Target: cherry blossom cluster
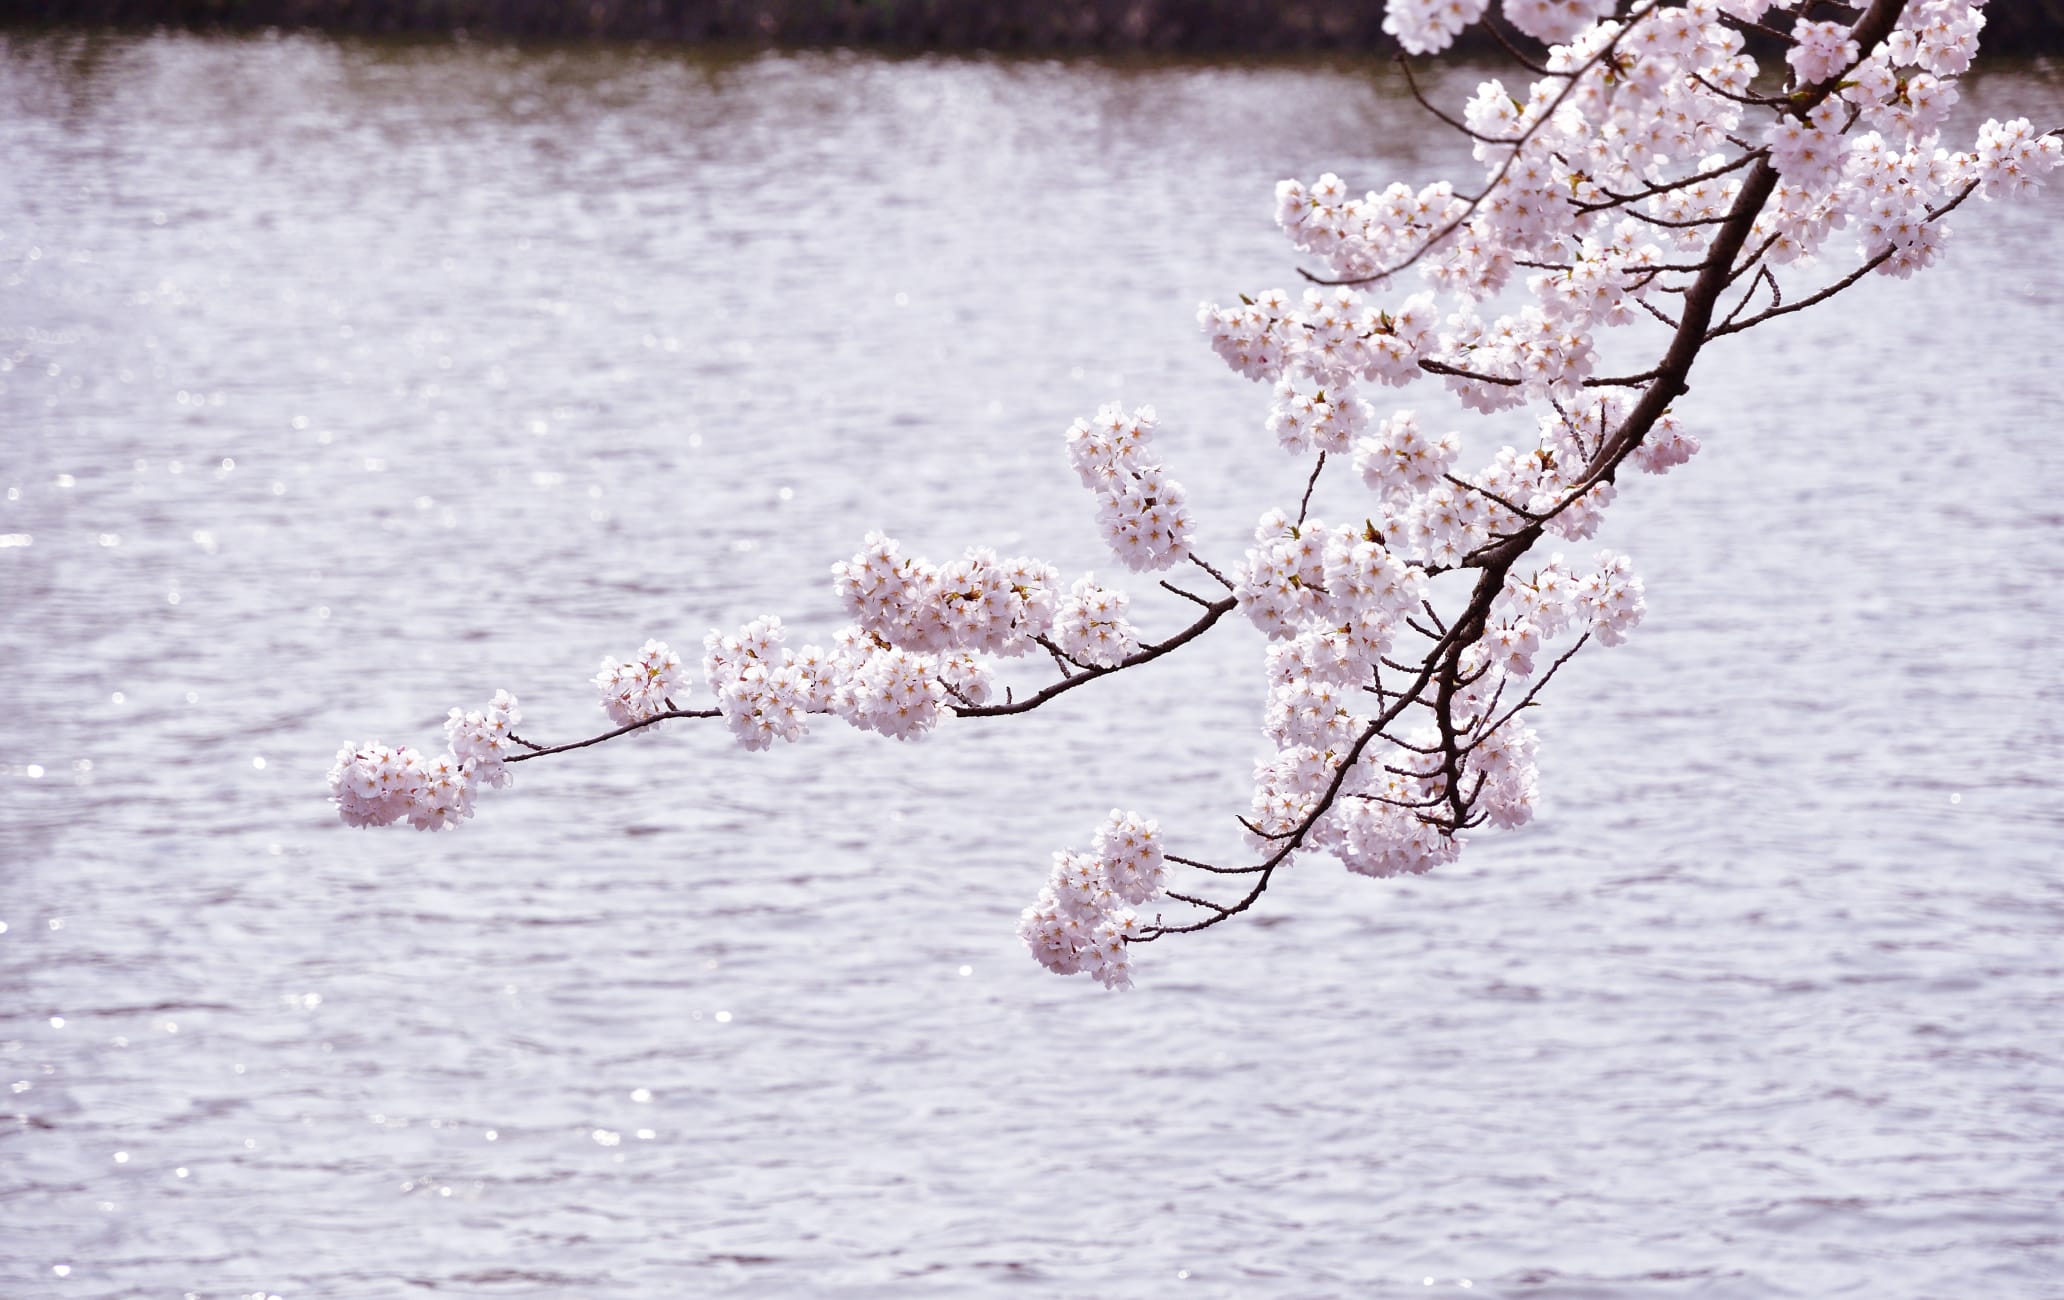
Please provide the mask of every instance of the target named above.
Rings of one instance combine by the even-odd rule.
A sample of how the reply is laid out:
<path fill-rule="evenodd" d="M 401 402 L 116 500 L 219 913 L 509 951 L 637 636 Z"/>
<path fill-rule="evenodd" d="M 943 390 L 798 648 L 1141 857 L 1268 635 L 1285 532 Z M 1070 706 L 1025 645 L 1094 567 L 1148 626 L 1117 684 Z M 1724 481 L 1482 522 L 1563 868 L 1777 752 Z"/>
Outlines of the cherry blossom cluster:
<path fill-rule="evenodd" d="M 1279 381 L 1289 377 L 1301 384 L 1338 388 L 1356 379 L 1398 387 L 1419 378 L 1418 363 L 1434 340 L 1435 296 L 1427 291 L 1385 310 L 1367 301 L 1356 289 L 1343 285 L 1326 290 L 1306 289 L 1295 307 L 1282 289 L 1242 297 L 1239 307 L 1201 306 L 1198 318 L 1218 355 L 1246 378 Z M 1286 181 L 1285 188 L 1301 198 L 1303 188 Z M 1321 183 L 1339 187 L 1338 179 L 1329 175 Z"/>
<path fill-rule="evenodd" d="M 1188 555 L 1192 530 L 1182 485 L 1169 477 L 1158 463 L 1148 459 L 1148 447 L 1158 423 L 1153 407 L 1140 407 L 1128 416 L 1119 403 L 1105 404 L 1093 420 L 1077 420 L 1066 433 L 1067 453 L 1082 482 L 1098 499 L 1097 521 L 1107 544 L 1128 567 L 1136 571 L 1167 569 Z"/>
<path fill-rule="evenodd" d="M 1462 30 L 1482 19 L 1489 7 L 1489 0 L 1390 0 L 1382 30 L 1396 37 L 1407 51 L 1414 54 L 1435 53 L 1448 47 Z M 1617 0 L 1505 0 L 1502 11 L 1511 26 L 1545 44 L 1569 39 L 1589 24 L 1614 12 Z"/>
<path fill-rule="evenodd" d="M 1974 152 L 1951 154 L 1947 162 L 1955 175 L 1977 184 L 1982 197 L 2022 195 L 2039 186 L 2048 172 L 2064 163 L 2064 139 L 2054 132 L 2038 134 L 2025 117 L 2005 122 L 1990 119 L 1979 131 Z"/>
<path fill-rule="evenodd" d="M 840 642 L 840 655 L 835 662 L 840 670 L 834 689 L 838 714 L 855 727 L 900 739 L 914 739 L 935 726 L 949 694 L 936 658 L 895 646 L 886 646 L 862 637 L 849 635 Z"/>
<path fill-rule="evenodd" d="M 606 658 L 593 682 L 600 692 L 603 709 L 614 721 L 627 726 L 643 722 L 673 707 L 670 701 L 684 679 L 683 661 L 663 642 L 648 639 L 636 656 L 626 662 Z"/>
<path fill-rule="evenodd" d="M 938 567 L 918 558 L 903 557 L 897 541 L 873 531 L 859 554 L 833 566 L 834 590 L 860 631 L 880 640 L 921 654 L 964 648 L 1009 658 L 1026 653 L 1050 627 L 1056 611 L 1060 574 L 1051 564 L 1025 557 L 1001 561 L 990 548 L 970 547 L 960 559 Z"/>
<path fill-rule="evenodd" d="M 500 690 L 486 707 L 474 710 L 451 709 L 445 728 L 449 749 L 429 759 L 410 746 L 391 747 L 375 742 L 341 748 L 327 778 L 341 819 L 350 826 L 381 826 L 403 821 L 420 830 L 444 829 L 472 816 L 478 790 L 506 786 L 511 780 L 506 768 L 513 728 L 522 718 L 515 698 Z"/>
<path fill-rule="evenodd" d="M 1130 599 L 1122 592 L 1098 586 L 1092 573 L 1077 579 L 1062 603 L 1052 628 L 1054 642 L 1063 655 L 1081 666 L 1113 668 L 1140 649 L 1137 631 L 1125 617 Z"/>
<path fill-rule="evenodd" d="M 1572 631 L 1610 645 L 1622 642 L 1644 613 L 1643 587 L 1623 555 L 1600 552 L 1594 570 L 1574 575 L 1557 554 L 1524 580 L 1510 575 L 1480 638 L 1462 647 L 1455 693 L 1441 709 L 1452 736 L 1432 726 L 1361 748 L 1372 731 L 1372 714 L 1388 698 L 1381 685 L 1390 641 L 1410 635 L 1408 616 L 1419 607 L 1384 580 L 1356 584 L 1350 567 L 1335 563 L 1324 601 L 1351 600 L 1357 587 L 1373 595 L 1360 626 L 1380 628 L 1374 644 L 1351 637 L 1317 599 L 1302 620 L 1257 619 L 1278 641 L 1271 649 L 1264 729 L 1277 751 L 1258 763 L 1249 814 L 1250 842 L 1262 848 L 1304 826 L 1303 844 L 1338 856 L 1350 870 L 1377 876 L 1421 872 L 1453 859 L 1462 845 L 1459 829 L 1482 819 L 1507 829 L 1530 821 L 1537 799 L 1532 728 L 1514 722 L 1509 689 L 1533 679 L 1543 645 Z M 1263 522 L 1279 539 L 1324 540 L 1315 550 L 1320 555 L 1359 552 L 1363 567 L 1400 567 L 1367 539 L 1348 547 L 1348 531 L 1313 522 L 1287 529 L 1279 519 Z M 1423 592 L 1427 581 L 1422 570 L 1406 568 L 1407 581 Z M 1325 575 L 1328 569 L 1307 561 L 1306 575 Z"/>
<path fill-rule="evenodd" d="M 1772 261 L 1793 261 L 1819 252 L 1833 231 L 1854 226 L 1857 255 L 1883 273 L 1903 278 L 1934 263 L 1950 234 L 1942 215 L 1968 191 L 1986 198 L 2029 190 L 2064 160 L 2064 141 L 2036 133 L 2025 119 L 1985 122 L 1972 150 L 1953 152 L 1939 145 L 1939 131 L 1960 98 L 1956 78 L 1969 67 L 1984 20 L 1980 6 L 1955 0 L 1928 0 L 1908 5 L 1892 35 L 1864 56 L 1840 24 L 1798 21 L 1788 58 L 1801 85 L 1841 78 L 1839 92 L 1802 116 L 1778 111 L 1762 137 L 1783 180 L 1766 229 L 1782 248 Z M 1852 124 L 1869 129 L 1851 136 Z"/>
<path fill-rule="evenodd" d="M 783 647 L 785 633 L 779 618 L 771 615 L 758 618 L 731 636 L 713 630 L 705 637 L 704 679 L 734 737 L 748 750 L 766 749 L 776 739 L 795 741 L 805 733 L 807 714 L 829 712 L 835 693 L 830 666 L 822 650 L 810 645 L 797 652 Z"/>
<path fill-rule="evenodd" d="M 472 763 L 483 784 L 496 788 L 506 785 L 511 779 L 505 765 L 507 759 L 514 751 L 512 745 L 513 728 L 522 720 L 515 696 L 499 689 L 487 707 L 473 710 L 451 709 L 446 724 L 446 736 L 454 757 L 462 763 Z"/>
<path fill-rule="evenodd" d="M 1062 850 L 1053 854 L 1050 878 L 1034 904 L 1022 913 L 1018 933 L 1036 960 L 1052 972 L 1065 975 L 1086 971 L 1108 989 L 1131 986 L 1129 943 L 1138 936 L 1140 923 L 1134 909 L 1164 892 L 1169 876 L 1156 822 L 1114 808 L 1096 832 L 1090 853 Z"/>

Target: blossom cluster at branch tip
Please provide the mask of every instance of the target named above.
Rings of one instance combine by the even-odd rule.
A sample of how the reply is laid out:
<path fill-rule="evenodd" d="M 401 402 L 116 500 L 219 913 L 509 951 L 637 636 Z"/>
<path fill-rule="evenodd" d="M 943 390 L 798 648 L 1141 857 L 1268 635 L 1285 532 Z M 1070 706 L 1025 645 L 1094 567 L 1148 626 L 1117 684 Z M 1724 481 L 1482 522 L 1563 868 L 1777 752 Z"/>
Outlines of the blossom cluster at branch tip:
<path fill-rule="evenodd" d="M 1081 667 L 1114 667 L 1140 649 L 1138 632 L 1126 618 L 1128 598 L 1085 575 L 1066 588 L 1056 567 L 1032 557 L 999 558 L 991 548 L 973 547 L 943 566 L 905 555 L 895 538 L 870 532 L 859 554 L 832 566 L 833 589 L 854 622 L 833 634 L 831 647 L 790 648 L 781 618 L 766 614 L 733 631 L 713 630 L 704 638 L 703 676 L 716 707 L 699 713 L 685 709 L 686 671 L 680 656 L 661 640 L 649 640 L 629 659 L 606 658 L 593 680 L 603 710 L 621 731 L 646 732 L 664 718 L 719 715 L 741 746 L 753 751 L 805 736 L 811 715 L 835 716 L 857 728 L 907 740 L 923 737 L 950 711 L 988 706 L 995 692 L 994 658 L 1018 657 L 1042 647 Z M 501 691 L 484 710 L 451 710 L 447 728 L 450 752 L 430 760 L 411 747 L 353 746 L 340 753 L 329 783 L 342 820 L 353 826 L 388 825 L 403 820 L 429 830 L 470 818 L 476 791 L 506 785 L 518 716 L 514 698 Z M 1154 469 L 1128 452 L 1111 458 L 1125 474 Z M 1125 420 L 1137 442 L 1153 424 L 1149 412 Z"/>
<path fill-rule="evenodd" d="M 514 728 L 522 720 L 516 698 L 499 690 L 487 706 L 474 710 L 451 709 L 445 726 L 449 749 L 428 759 L 410 746 L 389 747 L 376 741 L 343 746 L 327 775 L 331 798 L 344 824 L 359 827 L 382 826 L 404 821 L 419 830 L 443 830 L 471 817 L 478 791 L 510 784 L 506 764 Z"/>
<path fill-rule="evenodd" d="M 1090 853 L 1062 850 L 1053 854 L 1049 880 L 1033 905 L 1022 912 L 1018 933 L 1037 962 L 1059 975 L 1087 972 L 1107 988 L 1131 987 L 1129 944 L 1142 931 L 1135 909 L 1157 898 L 1167 887 L 1168 873 L 1157 822 L 1114 808 L 1097 830 Z"/>

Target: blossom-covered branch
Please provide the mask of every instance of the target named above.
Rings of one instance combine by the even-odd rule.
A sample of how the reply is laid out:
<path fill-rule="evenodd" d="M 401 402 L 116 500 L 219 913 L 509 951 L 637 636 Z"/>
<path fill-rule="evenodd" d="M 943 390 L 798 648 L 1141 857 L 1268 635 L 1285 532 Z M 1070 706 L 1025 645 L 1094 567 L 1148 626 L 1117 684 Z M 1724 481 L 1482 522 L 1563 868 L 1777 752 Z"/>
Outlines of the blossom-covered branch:
<path fill-rule="evenodd" d="M 1068 429 L 1064 444 L 1117 559 L 1141 573 L 1192 563 L 1226 590 L 1215 599 L 1163 581 L 1200 612 L 1163 640 L 1143 643 L 1124 592 L 1029 557 L 1002 559 L 981 546 L 936 566 L 877 533 L 832 575 L 850 622 L 824 647 L 790 649 L 775 617 L 705 638 L 701 678 L 715 705 L 690 709 L 682 661 L 658 641 L 595 679 L 615 730 L 549 748 L 515 738 L 515 700 L 452 713 L 442 756 L 368 744 L 340 753 L 331 789 L 346 822 L 446 827 L 471 814 L 476 792 L 506 784 L 508 764 L 589 746 L 672 719 L 721 719 L 747 749 L 800 738 L 814 716 L 913 740 L 946 719 L 1008 716 L 1194 644 L 1236 608 L 1269 639 L 1262 731 L 1266 738 L 1234 861 L 1168 853 L 1154 820 L 1113 810 L 1084 851 L 1062 850 L 1019 932 L 1042 965 L 1124 986 L 1139 942 L 1212 928 L 1257 906 L 1278 872 L 1311 850 L 1372 876 L 1422 872 L 1455 859 L 1476 828 L 1525 825 L 1539 804 L 1532 716 L 1550 679 L 1584 647 L 1622 643 L 1642 618 L 1645 592 L 1627 557 L 1606 549 L 1574 561 L 1555 547 L 1594 539 L 1631 466 L 1658 475 L 1686 462 L 1701 445 L 1673 412 L 1706 345 L 1828 300 L 1872 273 L 1905 277 L 1941 259 L 1952 214 L 1968 201 L 2026 192 L 2064 160 L 2064 141 L 2021 120 L 1986 122 L 1964 151 L 1939 143 L 1984 22 L 1982 0 L 1876 0 L 1856 6 L 1751 0 L 1502 0 L 1504 20 L 1548 48 L 1540 60 L 1511 48 L 1529 82 L 1517 91 L 1490 79 L 1453 113 L 1410 88 L 1467 142 L 1482 176 L 1473 192 L 1446 180 L 1352 193 L 1336 175 L 1278 186 L 1277 219 L 1295 248 L 1320 262 L 1302 293 L 1251 292 L 1198 313 L 1211 346 L 1236 372 L 1272 386 L 1266 430 L 1299 467 L 1230 576 L 1194 556 L 1185 492 L 1158 461 L 1154 412 L 1111 405 Z M 1436 53 L 1489 8 L 1489 0 L 1390 0 L 1386 26 L 1412 54 Z M 1505 445 L 1465 465 L 1465 438 L 1402 406 L 1380 412 L 1369 394 L 1438 382 Z M 1044 655 L 1057 677 L 1034 692 L 994 702 L 996 660 Z M 1608 342 L 1653 358 L 1601 376 L 1596 355 Z M 1782 45 L 1782 72 L 1758 66 L 1744 33 Z M 1351 501 L 1340 523 L 1313 516 L 1323 499 Z"/>

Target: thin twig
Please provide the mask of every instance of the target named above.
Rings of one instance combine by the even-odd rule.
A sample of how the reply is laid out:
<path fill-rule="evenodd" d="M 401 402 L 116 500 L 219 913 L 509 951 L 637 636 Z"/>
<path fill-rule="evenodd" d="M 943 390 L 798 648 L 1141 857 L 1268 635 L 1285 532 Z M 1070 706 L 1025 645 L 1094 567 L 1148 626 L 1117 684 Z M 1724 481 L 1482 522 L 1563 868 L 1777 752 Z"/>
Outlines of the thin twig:
<path fill-rule="evenodd" d="M 1475 493 L 1483 497 L 1522 519 L 1531 521 L 1541 517 L 1526 508 L 1516 505 L 1504 497 L 1480 485 L 1450 473 L 1444 473 L 1443 477 L 1447 482 Z"/>
<path fill-rule="evenodd" d="M 722 716 L 720 709 L 686 710 L 670 709 L 604 733 L 578 741 L 554 746 L 536 746 L 527 741 L 520 742 L 531 746 L 533 752 L 509 757 L 504 762 L 514 763 L 588 747 L 644 729 L 662 721 L 679 718 L 686 719 L 708 719 Z"/>
<path fill-rule="evenodd" d="M 1195 564 L 1229 591 L 1236 590 L 1235 584 L 1209 563 L 1192 552 L 1187 557 L 1191 563 Z"/>
<path fill-rule="evenodd" d="M 1254 866 L 1232 867 L 1223 867 L 1172 854 L 1163 854 L 1167 861 L 1211 873 L 1229 875 L 1250 874 L 1260 870 Z"/>
<path fill-rule="evenodd" d="M 1524 381 L 1516 377 L 1496 376 L 1472 371 L 1433 358 L 1423 358 L 1417 362 L 1419 368 L 1430 373 L 1507 387 L 1521 386 Z"/>
<path fill-rule="evenodd" d="M 1165 580 L 1161 580 L 1158 585 L 1169 592 L 1206 608 L 1211 607 L 1211 602 L 1186 590 L 1180 588 Z"/>
<path fill-rule="evenodd" d="M 1111 666 L 1090 666 L 1021 700 L 1001 705 L 953 707 L 952 712 L 961 717 L 994 717 L 1028 712 L 1065 693 L 1090 681 L 1153 661 L 1196 639 L 1236 606 L 1236 600 L 1229 596 L 1207 606 L 1204 614 L 1187 628 L 1163 641 L 1151 644 Z"/>
<path fill-rule="evenodd" d="M 1716 328 L 1706 335 L 1707 341 L 1756 326 L 1776 317 L 1793 313 L 1826 300 L 1852 286 L 1885 262 L 1899 250 L 1895 247 L 1889 247 L 1862 264 L 1855 271 L 1812 295 L 1789 304 L 1778 305 L 1743 320 Z M 1931 223 L 1958 207 L 1978 188 L 1978 181 L 1969 182 L 1953 199 L 1932 210 L 1924 217 L 1924 222 Z"/>
<path fill-rule="evenodd" d="M 1300 527 L 1304 524 L 1312 496 L 1326 461 L 1326 453 L 1321 451 L 1318 455 L 1302 497 L 1296 523 Z"/>
<path fill-rule="evenodd" d="M 1628 195 L 1600 188 L 1609 198 L 1607 202 L 1589 202 L 1572 204 L 1578 211 L 1587 213 L 1616 207 L 1669 193 L 1725 175 L 1743 166 L 1755 155 L 1751 152 L 1726 163 L 1676 180 L 1665 182 L 1652 182 L 1642 189 Z"/>
<path fill-rule="evenodd" d="M 1620 43 L 1657 9 L 1652 8 L 1634 17 L 1616 33 L 1610 42 L 1569 74 L 1562 88 L 1516 142 L 1512 142 L 1509 152 L 1483 191 L 1465 201 L 1464 209 L 1426 238 L 1413 253 L 1401 262 L 1366 276 L 1328 279 L 1300 271 L 1306 279 L 1321 285 L 1360 285 L 1381 282 L 1414 265 L 1447 238 L 1460 230 L 1481 204 L 1503 181 L 1529 141 L 1548 123 L 1589 72 L 1608 56 L 1616 54 Z"/>

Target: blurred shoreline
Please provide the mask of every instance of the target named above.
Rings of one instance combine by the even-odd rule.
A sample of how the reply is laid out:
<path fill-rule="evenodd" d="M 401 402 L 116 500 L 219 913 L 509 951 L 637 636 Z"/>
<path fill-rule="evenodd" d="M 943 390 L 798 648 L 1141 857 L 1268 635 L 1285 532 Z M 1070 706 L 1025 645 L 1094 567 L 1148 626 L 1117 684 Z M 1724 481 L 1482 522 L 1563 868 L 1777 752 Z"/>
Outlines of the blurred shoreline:
<path fill-rule="evenodd" d="M 1396 44 L 1381 32 L 1383 5 L 1373 0 L 1069 0 L 0 0 L 0 24 L 57 27 L 171 27 L 195 30 L 301 29 L 376 35 L 431 34 L 527 38 L 1029 52 L 1148 51 L 1179 53 L 1393 52 Z M 1989 7 L 1985 49 L 1993 57 L 2064 52 L 2064 0 L 2014 0 Z M 1472 28 L 1464 48 L 1496 48 L 1487 33 Z"/>

